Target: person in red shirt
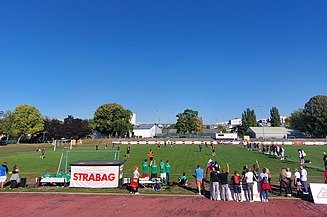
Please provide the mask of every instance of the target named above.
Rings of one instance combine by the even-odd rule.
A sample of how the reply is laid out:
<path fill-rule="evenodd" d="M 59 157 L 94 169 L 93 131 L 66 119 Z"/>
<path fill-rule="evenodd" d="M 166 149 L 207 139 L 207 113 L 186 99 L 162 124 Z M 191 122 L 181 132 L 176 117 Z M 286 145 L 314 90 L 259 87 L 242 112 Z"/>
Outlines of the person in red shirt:
<path fill-rule="evenodd" d="M 241 178 L 237 171 L 234 171 L 234 174 L 231 179 L 232 179 L 234 188 L 234 200 L 237 202 L 242 202 L 241 185 L 240 187 L 241 179 Z"/>

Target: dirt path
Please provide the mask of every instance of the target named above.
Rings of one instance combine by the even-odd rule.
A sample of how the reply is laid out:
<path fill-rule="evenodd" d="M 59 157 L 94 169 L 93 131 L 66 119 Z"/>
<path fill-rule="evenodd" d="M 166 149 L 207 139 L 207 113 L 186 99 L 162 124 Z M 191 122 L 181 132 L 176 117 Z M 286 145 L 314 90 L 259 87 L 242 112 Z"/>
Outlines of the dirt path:
<path fill-rule="evenodd" d="M 133 217 L 140 216 L 144 217 L 149 216 L 224 216 L 284 216 L 320 216 L 327 216 L 327 205 L 316 205 L 312 203 L 300 200 L 291 200 L 273 199 L 266 203 L 257 202 L 255 203 L 215 202 L 211 201 L 204 197 L 198 196 L 194 197 L 176 196 L 154 196 L 132 195 L 119 195 L 57 194 L 21 193 L 16 194 L 12 193 L 0 193 L 0 200 L 1 198 L 0 208 L 2 216 L 80 216 L 78 217 L 90 216 L 94 217 L 99 216 L 126 216 Z"/>

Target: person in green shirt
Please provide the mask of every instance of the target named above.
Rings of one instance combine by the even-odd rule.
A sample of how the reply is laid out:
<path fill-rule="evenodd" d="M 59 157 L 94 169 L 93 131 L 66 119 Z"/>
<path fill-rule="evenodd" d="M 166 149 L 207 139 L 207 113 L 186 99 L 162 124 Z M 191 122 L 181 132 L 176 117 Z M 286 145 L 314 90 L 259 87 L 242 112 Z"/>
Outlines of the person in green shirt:
<path fill-rule="evenodd" d="M 170 182 L 170 164 L 168 160 L 167 160 L 165 165 L 166 175 L 167 184 L 169 185 L 170 184 L 169 180 Z"/>
<path fill-rule="evenodd" d="M 142 177 L 145 178 L 149 177 L 149 162 L 148 164 L 147 159 L 145 159 L 143 163 L 142 161 L 142 173 L 143 173 Z"/>
<path fill-rule="evenodd" d="M 159 165 L 160 169 L 160 177 L 163 184 L 166 184 L 166 171 L 165 164 L 163 160 L 162 159 Z"/>
<path fill-rule="evenodd" d="M 40 177 L 44 178 L 51 178 L 51 173 L 49 171 L 45 171 L 47 172 Z"/>
<path fill-rule="evenodd" d="M 65 187 L 68 186 L 69 186 L 71 177 L 71 171 L 67 172 L 64 176 L 65 180 Z"/>
<path fill-rule="evenodd" d="M 70 182 L 71 177 L 71 173 L 69 172 L 65 174 L 65 176 L 66 182 Z"/>
<path fill-rule="evenodd" d="M 63 178 L 63 173 L 61 171 L 57 173 L 55 177 L 58 178 Z"/>
<path fill-rule="evenodd" d="M 179 177 L 179 185 L 182 186 L 187 186 L 188 179 L 185 172 L 183 172 L 183 175 Z"/>
<path fill-rule="evenodd" d="M 154 159 L 151 165 L 151 179 L 156 178 L 157 178 L 158 165 L 157 164 L 155 160 Z"/>

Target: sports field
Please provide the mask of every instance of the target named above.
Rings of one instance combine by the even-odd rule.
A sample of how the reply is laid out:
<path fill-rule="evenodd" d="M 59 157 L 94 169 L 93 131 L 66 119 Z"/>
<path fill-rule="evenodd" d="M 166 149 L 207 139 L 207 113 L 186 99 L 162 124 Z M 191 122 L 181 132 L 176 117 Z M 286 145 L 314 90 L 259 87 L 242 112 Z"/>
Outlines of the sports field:
<path fill-rule="evenodd" d="M 285 155 L 288 156 L 287 160 L 282 161 L 272 156 L 267 156 L 257 151 L 249 151 L 241 146 L 215 145 L 217 156 L 212 157 L 210 145 L 206 148 L 204 145 L 201 153 L 196 145 L 186 145 L 162 146 L 159 151 L 156 145 L 131 145 L 131 158 L 125 158 L 126 150 L 127 145 L 120 145 L 120 159 L 126 159 L 124 167 L 124 177 L 131 177 L 134 165 L 138 165 L 141 169 L 141 162 L 148 158 L 147 153 L 149 149 L 153 149 L 154 153 L 154 157 L 157 161 L 164 160 L 169 160 L 171 165 L 171 181 L 176 181 L 182 172 L 186 172 L 191 181 L 196 165 L 200 164 L 204 169 L 209 159 L 216 161 L 223 167 L 229 162 L 231 174 L 235 170 L 241 172 L 244 165 L 253 165 L 257 159 L 261 168 L 268 167 L 272 174 L 272 180 L 273 184 L 277 184 L 278 180 L 278 174 L 281 168 L 288 167 L 293 171 L 298 165 L 297 151 L 298 147 L 285 146 Z M 50 144 L 28 145 L 20 144 L 22 145 L 9 145 L 4 147 L 0 147 L 0 161 L 7 161 L 10 170 L 14 164 L 18 164 L 20 168 L 21 177 L 27 177 L 30 185 L 34 184 L 34 179 L 49 170 L 52 174 L 56 173 L 61 155 L 63 151 L 68 149 L 68 147 L 57 147 L 56 153 Z M 306 164 L 310 182 L 323 182 L 322 170 L 323 168 L 322 157 L 322 153 L 327 150 L 327 146 L 302 146 L 307 154 L 307 158 L 311 163 Z M 74 150 L 83 150 L 87 152 L 82 154 L 80 160 L 98 159 L 104 160 L 105 153 L 111 150 L 116 150 L 117 146 L 114 147 L 110 144 L 106 150 L 104 144 L 100 144 L 98 155 L 95 150 L 95 141 L 89 141 L 85 144 L 74 148 Z M 45 159 L 39 159 L 40 153 L 36 152 L 36 148 L 46 147 Z M 183 192 L 183 189 L 170 189 L 168 193 L 189 194 L 195 194 L 192 192 Z M 113 154 L 108 154 L 109 161 Z M 96 192 L 107 191 L 109 190 L 96 190 Z"/>

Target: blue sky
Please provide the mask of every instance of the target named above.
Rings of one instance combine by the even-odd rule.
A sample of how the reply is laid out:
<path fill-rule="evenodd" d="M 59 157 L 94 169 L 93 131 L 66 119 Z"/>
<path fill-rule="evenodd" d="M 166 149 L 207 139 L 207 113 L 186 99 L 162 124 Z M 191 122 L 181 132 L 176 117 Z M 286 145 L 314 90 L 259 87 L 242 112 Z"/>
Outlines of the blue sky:
<path fill-rule="evenodd" d="M 135 112 L 139 123 L 164 122 L 174 122 L 176 114 L 187 108 L 198 110 L 205 123 L 212 123 L 239 117 L 247 107 L 255 109 L 258 117 L 269 116 L 269 109 L 274 105 L 285 116 L 304 105 L 313 95 L 327 95 L 327 1 L 276 0 L 272 1 L 193 1 L 189 0 L 107 1 L 58 0 L 54 1 L 16 0 L 8 0 L 0 2 L 0 72 L 2 80 L 0 87 L 0 110 L 12 110 L 20 104 L 29 104 L 38 108 L 43 115 L 62 119 L 68 115 L 81 118 L 92 118 L 96 108 L 105 103 L 116 102 Z"/>

